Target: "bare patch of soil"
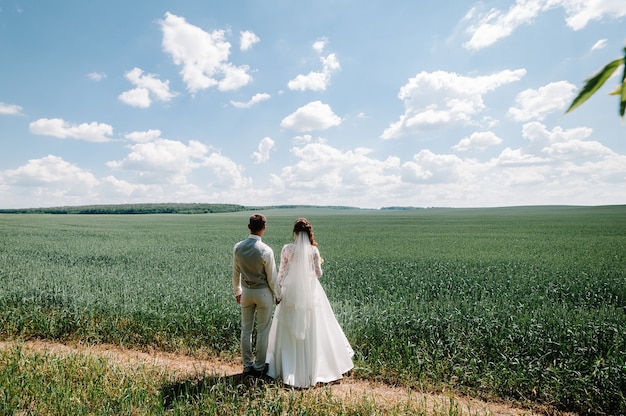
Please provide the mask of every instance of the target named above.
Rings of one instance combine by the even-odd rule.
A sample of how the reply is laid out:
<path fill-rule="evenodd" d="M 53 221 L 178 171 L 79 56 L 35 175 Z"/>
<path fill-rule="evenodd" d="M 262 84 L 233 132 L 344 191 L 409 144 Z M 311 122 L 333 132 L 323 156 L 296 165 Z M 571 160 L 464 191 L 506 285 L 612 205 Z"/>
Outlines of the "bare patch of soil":
<path fill-rule="evenodd" d="M 45 353 L 60 356 L 79 353 L 103 358 L 118 365 L 133 367 L 143 366 L 160 368 L 171 374 L 173 378 L 183 380 L 199 376 L 229 377 L 236 378 L 241 376 L 241 365 L 220 358 L 208 359 L 201 359 L 189 356 L 158 351 L 147 352 L 122 348 L 111 345 L 99 345 L 89 346 L 77 344 L 71 345 L 47 341 L 31 340 L 23 343 L 24 350 L 36 353 Z M 347 401 L 370 400 L 383 407 L 406 406 L 410 408 L 416 406 L 431 409 L 433 413 L 450 408 L 452 402 L 456 404 L 460 415 L 500 415 L 504 416 L 537 415 L 544 413 L 526 409 L 520 409 L 504 403 L 488 402 L 460 396 L 450 393 L 426 393 L 406 388 L 390 386 L 383 383 L 363 380 L 348 376 L 339 382 L 328 385 L 332 392 L 333 396 Z M 14 346 L 18 342 L 6 341 L 0 343 L 0 350 Z"/>

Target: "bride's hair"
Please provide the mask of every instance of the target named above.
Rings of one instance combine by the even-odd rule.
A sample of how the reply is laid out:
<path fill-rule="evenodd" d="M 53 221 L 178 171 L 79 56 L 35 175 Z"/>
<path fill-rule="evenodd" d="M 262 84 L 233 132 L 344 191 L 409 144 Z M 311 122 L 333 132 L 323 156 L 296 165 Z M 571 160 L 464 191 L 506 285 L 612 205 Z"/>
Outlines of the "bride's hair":
<path fill-rule="evenodd" d="M 311 245 L 317 246 L 317 242 L 315 241 L 313 228 L 309 221 L 305 218 L 298 218 L 294 225 L 293 231 L 294 235 L 296 235 L 301 232 L 307 232 Z"/>

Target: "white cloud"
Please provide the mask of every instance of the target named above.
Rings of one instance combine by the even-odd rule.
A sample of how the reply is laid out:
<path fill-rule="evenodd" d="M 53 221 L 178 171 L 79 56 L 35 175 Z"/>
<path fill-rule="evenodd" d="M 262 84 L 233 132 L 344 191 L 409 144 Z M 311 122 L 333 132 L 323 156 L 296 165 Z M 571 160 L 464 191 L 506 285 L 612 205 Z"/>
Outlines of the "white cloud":
<path fill-rule="evenodd" d="M 121 93 L 118 98 L 126 104 L 137 107 L 143 108 L 147 108 L 152 104 L 151 96 L 154 96 L 157 100 L 167 102 L 177 95 L 169 90 L 169 81 L 162 82 L 152 74 L 143 75 L 143 70 L 136 67 L 126 73 L 125 77 L 137 88 Z"/>
<path fill-rule="evenodd" d="M 320 38 L 314 42 L 312 46 L 313 50 L 319 54 L 322 54 L 324 49 L 326 46 L 328 42 L 327 38 Z"/>
<path fill-rule="evenodd" d="M 551 83 L 539 88 L 538 90 L 528 89 L 519 93 L 515 99 L 517 107 L 513 107 L 509 109 L 508 113 L 515 121 L 522 122 L 533 120 L 543 120 L 545 116 L 555 111 L 558 111 L 566 108 L 574 97 L 574 92 L 576 86 L 565 81 L 561 81 Z"/>
<path fill-rule="evenodd" d="M 579 30 L 583 28 L 592 20 L 601 20 L 605 18 L 618 18 L 626 16 L 626 2 L 618 0 L 518 0 L 505 12 L 494 8 L 481 14 L 476 8 L 472 8 L 463 19 L 469 23 L 467 31 L 471 38 L 464 45 L 467 49 L 477 50 L 490 46 L 500 40 L 511 35 L 519 26 L 530 23 L 542 13 L 557 7 L 564 8 L 566 15 L 566 23 L 572 30 Z"/>
<path fill-rule="evenodd" d="M 233 101 L 231 99 L 231 103 L 234 107 L 243 109 L 248 108 L 250 108 L 255 105 L 263 101 L 267 100 L 271 98 L 271 95 L 266 93 L 258 93 L 253 96 L 249 101 L 245 102 L 241 102 Z"/>
<path fill-rule="evenodd" d="M 159 139 L 161 135 L 161 131 L 157 129 L 153 129 L 146 131 L 137 131 L 126 134 L 124 137 L 132 141 L 140 143 L 144 143 L 152 141 Z"/>
<path fill-rule="evenodd" d="M 503 85 L 520 80 L 527 72 L 523 69 L 507 70 L 485 76 L 469 77 L 443 71 L 437 71 L 429 73 L 424 71 L 409 80 L 407 84 L 401 87 L 398 98 L 404 102 L 405 112 L 398 121 L 391 124 L 380 137 L 384 139 L 393 139 L 441 126 L 450 123 L 472 124 L 473 117 L 485 110 L 483 95 L 496 89 Z"/>
<path fill-rule="evenodd" d="M 107 74 L 102 72 L 92 72 L 87 74 L 87 77 L 93 81 L 98 82 L 102 80 L 107 78 Z"/>
<path fill-rule="evenodd" d="M 306 134 L 302 135 L 294 136 L 293 139 L 292 138 L 294 144 L 301 145 L 312 142 L 313 138 L 310 134 Z"/>
<path fill-rule="evenodd" d="M 18 105 L 0 102 L 0 115 L 17 115 L 21 114 L 22 110 L 22 107 Z"/>
<path fill-rule="evenodd" d="M 65 190 L 62 192 L 69 193 L 83 192 L 88 188 L 90 188 L 98 184 L 98 180 L 89 172 L 81 169 L 75 165 L 68 162 L 57 156 L 51 155 L 42 158 L 29 160 L 27 164 L 19 167 L 17 169 L 4 171 L 3 175 L 7 181 L 16 186 L 37 187 L 47 187 L 51 185 L 57 185 Z"/>
<path fill-rule="evenodd" d="M 543 149 L 543 152 L 552 157 L 562 160 L 584 159 L 584 160 L 589 161 L 595 159 L 616 155 L 615 152 L 596 141 L 585 141 L 578 140 L 574 141 L 556 143 Z"/>
<path fill-rule="evenodd" d="M 292 90 L 298 90 L 302 91 L 306 90 L 321 91 L 325 90 L 327 86 L 329 78 L 322 72 L 317 72 L 313 71 L 306 75 L 298 75 L 295 79 L 288 81 L 288 88 Z"/>
<path fill-rule="evenodd" d="M 28 160 L 25 164 L 14 169 L 0 171 L 0 200 L 10 207 L 19 208 L 83 205 L 89 203 L 100 197 L 99 180 L 89 171 L 85 170 L 74 164 L 66 161 L 61 156 L 49 155 L 41 158 Z"/>
<path fill-rule="evenodd" d="M 585 127 L 581 127 L 564 130 L 561 126 L 554 127 L 552 131 L 549 131 L 544 124 L 537 122 L 529 122 L 531 123 L 524 124 L 522 130 L 522 136 L 533 143 L 541 143 L 539 144 L 562 142 L 574 140 L 584 140 L 592 135 L 592 129 Z"/>
<path fill-rule="evenodd" d="M 30 123 L 29 127 L 31 133 L 39 135 L 46 135 L 64 139 L 70 138 L 92 142 L 109 142 L 113 133 L 113 127 L 107 124 L 94 122 L 90 123 L 84 123 L 77 125 L 66 122 L 62 119 L 56 118 L 50 119 L 42 118 Z"/>
<path fill-rule="evenodd" d="M 122 93 L 117 98 L 124 103 L 131 106 L 141 108 L 149 108 L 152 102 L 150 98 L 149 91 L 144 88 L 134 88 L 136 89 L 129 90 Z"/>
<path fill-rule="evenodd" d="M 294 147 L 290 152 L 300 160 L 294 164 L 283 169 L 280 175 L 271 175 L 269 189 L 259 190 L 259 195 L 270 190 L 273 195 L 286 203 L 304 203 L 350 205 L 373 207 L 389 205 L 438 206 L 498 206 L 563 203 L 586 204 L 585 192 L 592 177 L 603 187 L 598 189 L 597 200 L 614 203 L 626 197 L 626 191 L 618 192 L 603 184 L 611 180 L 620 183 L 624 181 L 624 168 L 619 166 L 626 158 L 616 154 L 595 141 L 587 140 L 591 132 L 585 128 L 548 130 L 542 124 L 534 122 L 528 124 L 527 133 L 535 136 L 526 146 L 516 149 L 506 148 L 496 157 L 483 162 L 473 159 L 421 150 L 405 163 L 395 156 L 385 160 L 372 157 L 372 150 L 360 148 L 341 150 L 322 141 L 314 142 L 302 141 L 302 146 Z M 486 131 L 473 136 L 477 142 L 497 143 L 500 139 Z M 593 154 L 593 164 L 587 158 L 571 159 L 579 151 Z"/>
<path fill-rule="evenodd" d="M 559 127 L 549 129 L 538 121 L 523 125 L 523 135 L 527 140 L 525 145 L 517 149 L 505 148 L 498 156 L 484 162 L 424 149 L 402 161 L 400 157 L 375 157 L 372 149 L 364 148 L 338 149 L 319 139 L 315 141 L 308 135 L 295 139 L 291 152 L 296 162 L 283 168 L 279 174 L 268 172 L 265 187 L 260 186 L 244 175 L 244 168 L 228 157 L 217 153 L 210 153 L 203 144 L 190 142 L 186 144 L 160 138 L 156 131 L 132 132 L 125 137 L 138 143 L 131 146 L 129 155 L 120 162 L 111 162 L 108 167 L 137 173 L 138 179 L 129 180 L 108 175 L 99 180 L 90 173 L 55 156 L 35 160 L 14 170 L 0 172 L 0 196 L 10 195 L 14 204 L 19 193 L 29 189 L 27 199 L 29 206 L 44 206 L 93 203 L 99 200 L 121 203 L 130 201 L 181 202 L 208 200 L 241 203 L 250 205 L 284 203 L 376 207 L 393 205 L 434 206 L 490 206 L 567 203 L 587 205 L 590 189 L 594 192 L 594 203 L 620 203 L 626 195 L 621 186 L 625 179 L 626 156 L 617 154 L 591 138 L 593 132 L 587 128 L 564 129 Z M 482 146 L 499 140 L 489 132 L 479 132 L 469 137 L 471 145 Z M 274 141 L 266 137 L 259 144 L 258 156 L 267 155 Z M 255 175 L 255 180 L 264 181 L 263 177 Z"/>
<path fill-rule="evenodd" d="M 503 164 L 503 169 L 499 170 L 501 186 L 509 188 L 509 193 L 515 193 L 516 190 L 521 190 L 539 187 L 543 184 L 551 182 L 553 178 L 548 169 L 540 166 L 528 166 L 528 164 L 507 165 Z M 518 200 L 522 198 L 517 197 Z"/>
<path fill-rule="evenodd" d="M 105 194 L 111 196 L 115 197 L 121 195 L 128 197 L 138 192 L 138 190 L 147 190 L 152 188 L 154 190 L 156 187 L 147 186 L 143 184 L 136 184 L 117 178 L 113 176 L 105 176 L 101 181 L 101 185 Z"/>
<path fill-rule="evenodd" d="M 157 140 L 156 144 L 164 153 L 175 152 L 178 161 L 198 169 L 207 169 L 209 173 L 201 173 L 209 182 L 203 185 L 187 182 L 188 168 L 181 168 L 178 172 L 174 172 L 171 164 L 167 165 L 160 171 L 152 163 L 160 160 L 165 163 L 171 163 L 170 159 L 158 155 L 159 151 L 149 152 L 144 148 L 134 153 L 144 155 L 145 159 L 134 164 L 130 163 L 123 167 L 130 169 L 149 169 L 137 171 L 139 179 L 128 180 L 108 175 L 99 180 L 93 174 L 65 161 L 61 157 L 50 155 L 40 159 L 29 160 L 27 164 L 12 170 L 0 171 L 0 196 L 10 196 L 12 206 L 17 207 L 57 206 L 66 205 L 81 205 L 99 203 L 126 203 L 150 201 L 157 202 L 181 202 L 215 200 L 219 201 L 234 200 L 245 191 L 252 191 L 252 180 L 242 175 L 243 169 L 230 159 L 217 153 L 207 154 L 201 145 L 190 143 L 187 147 L 191 153 L 198 152 L 198 163 L 190 163 L 186 156 L 182 155 L 185 151 L 170 143 L 164 143 Z M 122 169 L 113 162 L 110 167 Z"/>
<path fill-rule="evenodd" d="M 472 24 L 468 27 L 467 31 L 471 36 L 470 40 L 463 45 L 468 49 L 477 50 L 489 46 L 501 39 L 510 35 L 515 29 L 521 25 L 530 23 L 541 12 L 545 5 L 546 0 L 517 0 L 506 13 L 496 9 L 492 9 L 481 15 L 476 23 Z M 466 19 L 472 19 L 477 13 L 477 9 L 473 9 L 466 15 Z"/>
<path fill-rule="evenodd" d="M 321 91 L 325 91 L 329 84 L 333 74 L 341 69 L 340 64 L 335 54 L 329 54 L 328 56 L 319 58 L 322 64 L 322 71 L 312 71 L 305 75 L 300 74 L 288 82 L 288 88 L 291 90 L 306 91 L 304 90 Z M 318 40 L 313 44 L 313 48 L 317 53 L 321 54 L 326 44 L 326 40 Z"/>
<path fill-rule="evenodd" d="M 240 50 L 245 51 L 251 49 L 253 45 L 259 42 L 260 42 L 260 38 L 254 33 L 250 31 L 241 31 L 240 34 Z"/>
<path fill-rule="evenodd" d="M 574 30 L 579 30 L 584 28 L 590 21 L 608 18 L 614 19 L 626 16 L 626 2 L 619 0 L 558 0 L 554 2 L 564 8 L 567 15 L 566 22 L 568 26 Z"/>
<path fill-rule="evenodd" d="M 266 137 L 261 140 L 258 146 L 258 151 L 253 153 L 253 156 L 256 162 L 256 163 L 260 163 L 268 161 L 270 156 L 270 151 L 275 147 L 275 143 L 270 137 Z"/>
<path fill-rule="evenodd" d="M 573 193 L 568 187 L 569 181 L 581 181 L 583 165 L 577 165 L 568 161 L 556 161 L 547 155 L 542 157 L 526 153 L 525 149 L 505 149 L 499 157 L 486 162 L 423 150 L 415 154 L 411 160 L 402 163 L 399 158 L 391 157 L 383 160 L 372 157 L 372 152 L 368 149 L 341 150 L 322 142 L 292 148 L 292 153 L 300 159 L 295 165 L 285 167 L 279 176 L 272 175 L 268 189 L 260 190 L 259 194 L 270 189 L 274 195 L 289 203 L 306 203 L 348 205 L 375 207 L 391 205 L 436 206 L 486 206 L 519 205 L 538 203 L 554 203 L 565 199 L 574 203 L 584 203 L 584 196 L 577 194 L 581 187 L 576 185 Z M 590 169 L 596 174 L 617 176 L 616 161 L 612 158 Z M 610 190 L 603 189 L 603 199 L 609 198 Z"/>
<path fill-rule="evenodd" d="M 138 183 L 148 186 L 158 185 L 163 189 L 168 189 L 174 185 L 178 187 L 191 187 L 196 193 L 197 187 L 189 182 L 189 176 L 194 170 L 209 169 L 215 176 L 205 175 L 201 177 L 211 180 L 207 186 L 210 187 L 240 189 L 252 183 L 250 179 L 243 176 L 243 169 L 230 159 L 217 153 L 209 153 L 209 148 L 200 142 L 191 140 L 188 144 L 179 141 L 161 138 L 158 130 L 130 133 L 126 137 L 138 143 L 129 146 L 130 152 L 124 159 L 106 163 L 108 167 L 115 170 L 134 172 Z M 202 198 L 206 198 L 206 194 L 202 194 Z M 167 197 L 167 193 L 163 195 Z"/>
<path fill-rule="evenodd" d="M 316 203 L 326 204 L 331 196 L 334 202 L 339 194 L 344 204 L 350 201 L 358 205 L 374 196 L 382 201 L 390 195 L 391 190 L 400 182 L 398 172 L 400 163 L 398 158 L 392 157 L 382 160 L 377 160 L 369 156 L 372 150 L 364 148 L 342 151 L 323 142 L 307 143 L 302 147 L 295 147 L 290 150 L 299 160 L 295 165 L 284 167 L 281 173 L 280 180 L 275 182 L 284 188 L 285 196 L 290 202 L 301 201 L 311 201 L 312 191 L 316 198 Z"/>
<path fill-rule="evenodd" d="M 225 40 L 225 30 L 215 30 L 211 32 L 207 32 L 196 26 L 187 23 L 185 19 L 168 12 L 160 22 L 163 35 L 162 46 L 164 51 L 170 55 L 176 65 L 182 66 L 181 73 L 183 80 L 187 85 L 187 89 L 192 93 L 215 86 L 221 91 L 235 90 L 251 82 L 252 78 L 248 73 L 249 68 L 245 66 L 236 67 L 229 62 L 230 48 L 231 44 Z"/>
<path fill-rule="evenodd" d="M 472 171 L 473 166 L 479 163 L 460 158 L 454 155 L 436 154 L 428 150 L 423 150 L 413 156 L 413 160 L 402 165 L 402 179 L 407 182 L 412 183 L 446 183 L 462 181 L 464 182 L 471 181 L 474 177 Z"/>
<path fill-rule="evenodd" d="M 479 151 L 483 151 L 493 146 L 501 144 L 504 141 L 494 133 L 490 131 L 485 131 L 483 132 L 476 132 L 472 133 L 469 137 L 464 138 L 451 148 L 455 149 L 453 150 L 462 151 L 475 150 Z"/>
<path fill-rule="evenodd" d="M 568 165 L 568 169 L 563 173 L 573 177 L 577 178 L 578 186 L 576 190 L 589 198 L 589 193 L 593 193 L 593 199 L 598 198 L 612 204 L 623 204 L 624 198 L 623 184 L 626 179 L 626 174 L 623 167 L 626 166 L 626 155 L 613 154 L 598 160 L 577 164 L 573 163 Z"/>
<path fill-rule="evenodd" d="M 501 167 L 505 168 L 530 167 L 537 169 L 545 165 L 550 163 L 550 159 L 543 156 L 538 156 L 527 152 L 526 149 L 512 149 L 507 146 L 497 157 L 492 159 L 488 163 L 491 168 L 496 168 Z M 497 169 L 493 170 L 497 172 Z"/>
<path fill-rule="evenodd" d="M 236 195 L 241 193 L 241 190 L 245 190 L 252 185 L 252 179 L 243 175 L 244 168 L 237 164 L 231 159 L 218 153 L 213 153 L 204 159 L 203 166 L 207 167 L 214 173 L 217 180 L 209 183 L 209 186 L 219 188 L 226 189 L 231 198 Z"/>
<path fill-rule="evenodd" d="M 592 46 L 591 51 L 593 51 L 603 49 L 607 46 L 607 39 L 603 39 L 599 40 Z"/>
<path fill-rule="evenodd" d="M 170 175 L 171 180 L 179 180 L 182 176 L 201 165 L 203 159 L 208 152 L 208 148 L 200 142 L 194 141 L 190 141 L 188 145 L 178 141 L 161 138 L 155 138 L 154 134 L 148 133 L 150 141 L 143 142 L 129 146 L 130 152 L 123 160 L 117 161 L 111 161 L 106 164 L 111 168 L 137 171 L 143 176 L 152 180 L 152 176 L 148 175 L 150 172 L 159 174 Z"/>
<path fill-rule="evenodd" d="M 565 130 L 558 126 L 549 131 L 545 125 L 538 122 L 532 122 L 523 126 L 523 137 L 529 140 L 531 144 L 527 150 L 562 162 L 573 160 L 583 162 L 601 159 L 607 157 L 611 157 L 617 154 L 599 142 L 591 140 L 587 140 L 592 134 L 591 128 L 581 127 Z"/>
<path fill-rule="evenodd" d="M 319 101 L 313 101 L 299 108 L 293 113 L 284 118 L 281 123 L 281 127 L 300 132 L 307 132 L 315 130 L 324 130 L 334 126 L 341 124 L 342 120 L 332 110 L 330 106 Z"/>
<path fill-rule="evenodd" d="M 130 182 L 126 180 L 117 178 L 114 176 L 106 176 L 101 181 L 98 187 L 101 197 L 105 201 L 117 200 L 120 203 L 140 203 L 147 200 L 157 202 L 179 202 L 200 201 L 205 200 L 206 196 L 199 187 L 192 184 L 184 183 L 176 183 L 172 184 L 160 183 L 147 184 Z"/>
<path fill-rule="evenodd" d="M 253 78 L 247 73 L 249 69 L 248 65 L 243 65 L 238 67 L 231 64 L 232 63 L 228 63 L 222 66 L 223 77 L 220 81 L 217 88 L 221 91 L 227 91 L 236 90 L 248 84 Z"/>

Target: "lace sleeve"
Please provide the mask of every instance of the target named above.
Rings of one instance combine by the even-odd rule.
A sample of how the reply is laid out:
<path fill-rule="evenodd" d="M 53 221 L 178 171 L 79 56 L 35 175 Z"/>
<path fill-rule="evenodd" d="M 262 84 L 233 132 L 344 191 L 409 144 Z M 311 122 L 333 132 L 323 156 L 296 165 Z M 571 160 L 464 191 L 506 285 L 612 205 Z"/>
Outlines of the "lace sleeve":
<path fill-rule="evenodd" d="M 321 266 L 322 261 L 321 258 L 318 247 L 313 246 L 313 267 L 315 274 L 319 280 L 323 273 Z"/>
<path fill-rule="evenodd" d="M 281 257 L 279 269 L 278 274 L 278 281 L 281 286 L 287 271 L 289 259 L 293 251 L 293 244 L 288 244 L 284 245 L 281 251 Z"/>

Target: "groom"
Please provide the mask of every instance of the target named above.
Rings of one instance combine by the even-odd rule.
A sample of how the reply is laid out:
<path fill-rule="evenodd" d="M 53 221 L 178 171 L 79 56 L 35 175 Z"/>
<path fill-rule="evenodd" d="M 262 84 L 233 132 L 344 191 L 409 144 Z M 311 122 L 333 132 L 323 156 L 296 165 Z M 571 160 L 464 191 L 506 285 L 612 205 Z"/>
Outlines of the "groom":
<path fill-rule="evenodd" d="M 236 244 L 233 250 L 233 288 L 237 302 L 241 307 L 241 348 L 243 364 L 244 376 L 251 375 L 257 377 L 263 376 L 265 372 L 265 364 L 268 340 L 274 303 L 278 304 L 280 300 L 280 287 L 276 280 L 277 276 L 276 266 L 273 251 L 267 244 L 263 243 L 261 239 L 266 229 L 266 217 L 261 214 L 255 214 L 250 217 L 248 227 L 250 231 L 248 238 Z M 256 356 L 253 360 L 252 345 L 252 337 L 255 314 L 257 327 L 256 342 Z"/>

